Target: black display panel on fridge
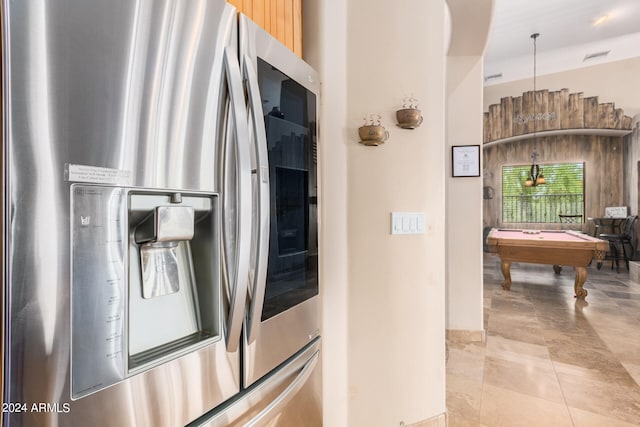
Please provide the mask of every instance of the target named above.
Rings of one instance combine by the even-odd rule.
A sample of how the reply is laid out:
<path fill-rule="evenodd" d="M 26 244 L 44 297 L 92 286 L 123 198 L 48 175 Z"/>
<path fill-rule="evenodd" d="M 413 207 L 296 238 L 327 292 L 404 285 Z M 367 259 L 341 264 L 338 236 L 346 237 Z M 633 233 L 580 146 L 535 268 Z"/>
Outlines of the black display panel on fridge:
<path fill-rule="evenodd" d="M 270 178 L 270 209 L 271 213 L 268 269 L 262 320 L 270 318 L 318 294 L 317 182 L 316 141 L 316 98 L 314 94 L 271 65 L 258 58 L 258 78 L 265 116 Z"/>

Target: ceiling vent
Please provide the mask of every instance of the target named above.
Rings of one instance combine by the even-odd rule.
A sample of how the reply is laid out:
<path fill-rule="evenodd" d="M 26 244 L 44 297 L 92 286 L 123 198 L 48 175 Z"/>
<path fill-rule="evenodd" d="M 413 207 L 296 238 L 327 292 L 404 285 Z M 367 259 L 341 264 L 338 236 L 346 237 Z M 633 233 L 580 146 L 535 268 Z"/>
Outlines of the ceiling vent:
<path fill-rule="evenodd" d="M 586 54 L 583 60 L 583 62 L 593 59 L 606 56 L 610 53 L 610 50 L 606 50 L 608 51 L 604 51 Z"/>
<path fill-rule="evenodd" d="M 490 80 L 502 78 L 503 76 L 502 72 L 497 74 L 494 74 L 486 76 L 485 75 L 484 81 L 486 82 Z"/>

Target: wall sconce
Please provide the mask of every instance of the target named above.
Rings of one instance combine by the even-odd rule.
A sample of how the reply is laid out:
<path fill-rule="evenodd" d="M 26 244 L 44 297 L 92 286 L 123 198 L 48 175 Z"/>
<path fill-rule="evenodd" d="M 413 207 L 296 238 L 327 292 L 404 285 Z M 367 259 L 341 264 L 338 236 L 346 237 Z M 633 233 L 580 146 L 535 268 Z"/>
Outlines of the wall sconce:
<path fill-rule="evenodd" d="M 418 107 L 418 100 L 412 96 L 408 97 L 405 96 L 403 103 L 403 108 L 396 111 L 396 117 L 398 122 L 398 126 L 404 129 L 414 129 L 420 126 L 423 122 L 423 118 L 421 114 L 421 111 Z"/>
<path fill-rule="evenodd" d="M 377 146 L 382 144 L 387 141 L 389 137 L 389 133 L 381 124 L 381 116 L 372 114 L 368 117 L 370 119 L 364 118 L 364 125 L 359 128 L 360 143 L 369 146 Z"/>

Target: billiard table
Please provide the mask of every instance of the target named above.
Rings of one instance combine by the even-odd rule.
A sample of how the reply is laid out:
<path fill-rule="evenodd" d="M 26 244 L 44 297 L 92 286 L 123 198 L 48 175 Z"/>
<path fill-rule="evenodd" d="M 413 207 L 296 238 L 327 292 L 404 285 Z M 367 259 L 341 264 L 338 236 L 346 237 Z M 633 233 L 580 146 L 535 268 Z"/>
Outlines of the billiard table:
<path fill-rule="evenodd" d="M 498 254 L 501 260 L 501 269 L 505 279 L 502 285 L 505 290 L 509 290 L 511 285 L 510 267 L 512 262 L 532 263 L 553 265 L 556 274 L 560 274 L 562 265 L 575 267 L 575 279 L 574 288 L 575 296 L 579 298 L 585 298 L 588 293 L 583 287 L 587 275 L 586 268 L 594 257 L 598 263 L 602 262 L 609 246 L 608 242 L 579 232 L 566 230 L 536 230 L 502 229 L 493 228 L 487 237 L 487 243 L 490 252 Z"/>

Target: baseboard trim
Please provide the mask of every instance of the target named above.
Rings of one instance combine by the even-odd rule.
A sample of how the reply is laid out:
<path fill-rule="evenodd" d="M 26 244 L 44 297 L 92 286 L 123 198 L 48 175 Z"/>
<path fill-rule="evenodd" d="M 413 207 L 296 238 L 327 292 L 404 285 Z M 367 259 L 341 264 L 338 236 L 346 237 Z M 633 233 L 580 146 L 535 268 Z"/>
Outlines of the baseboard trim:
<path fill-rule="evenodd" d="M 447 427 L 448 425 L 447 413 L 446 412 L 431 418 L 415 423 L 404 426 L 406 427 Z"/>
<path fill-rule="evenodd" d="M 486 330 L 446 330 L 446 337 L 447 341 L 454 342 L 464 343 L 473 342 L 486 342 Z"/>

